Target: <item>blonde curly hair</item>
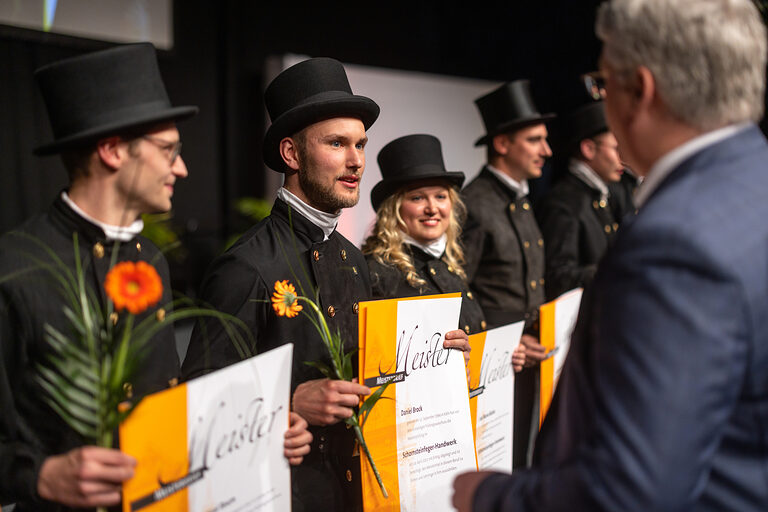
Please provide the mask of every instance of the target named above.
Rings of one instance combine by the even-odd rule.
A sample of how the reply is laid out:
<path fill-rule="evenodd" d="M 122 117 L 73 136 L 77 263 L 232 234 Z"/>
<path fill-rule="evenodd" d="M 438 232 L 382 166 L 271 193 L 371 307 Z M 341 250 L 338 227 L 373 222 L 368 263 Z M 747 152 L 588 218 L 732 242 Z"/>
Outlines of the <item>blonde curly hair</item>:
<path fill-rule="evenodd" d="M 372 233 L 366 240 L 362 248 L 363 254 L 371 255 L 381 264 L 394 266 L 403 273 L 409 285 L 417 289 L 426 284 L 425 280 L 419 277 L 410 254 L 406 249 L 402 234 L 406 229 L 406 225 L 400 214 L 400 208 L 407 191 L 415 187 L 411 185 L 402 188 L 382 202 L 377 211 L 377 219 Z M 466 274 L 463 269 L 464 255 L 460 242 L 461 226 L 466 216 L 466 208 L 455 187 L 448 185 L 447 187 L 452 206 L 449 221 L 449 225 L 446 231 L 447 242 L 445 251 L 441 259 L 448 265 L 452 267 L 457 275 L 466 281 Z"/>

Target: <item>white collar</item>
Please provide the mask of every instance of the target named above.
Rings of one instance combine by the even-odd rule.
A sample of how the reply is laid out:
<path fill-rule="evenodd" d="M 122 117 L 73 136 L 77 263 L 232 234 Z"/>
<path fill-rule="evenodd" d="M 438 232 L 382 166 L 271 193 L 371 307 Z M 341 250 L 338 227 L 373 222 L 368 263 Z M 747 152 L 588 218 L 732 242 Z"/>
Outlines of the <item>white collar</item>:
<path fill-rule="evenodd" d="M 518 182 L 503 172 L 489 164 L 485 166 L 509 188 L 516 193 L 517 197 L 521 198 L 529 194 L 529 187 L 527 181 L 525 179 Z"/>
<path fill-rule="evenodd" d="M 404 243 L 410 244 L 420 249 L 434 258 L 438 259 L 441 258 L 445 250 L 447 243 L 447 236 L 445 233 L 439 238 L 427 244 L 419 242 L 405 232 L 401 231 Z"/>
<path fill-rule="evenodd" d="M 599 191 L 603 200 L 607 199 L 610 194 L 608 187 L 605 183 L 589 165 L 582 161 L 574 158 L 569 160 L 569 171 L 577 178 L 591 188 Z"/>
<path fill-rule="evenodd" d="M 709 146 L 713 145 L 749 127 L 752 123 L 746 122 L 714 130 L 698 136 L 675 148 L 658 159 L 652 167 L 639 187 L 635 196 L 635 202 L 638 209 L 642 206 L 670 173 L 689 157 Z"/>
<path fill-rule="evenodd" d="M 330 236 L 336 228 L 341 212 L 335 214 L 331 214 L 324 212 L 312 207 L 304 202 L 291 192 L 282 186 L 277 193 L 277 197 L 284 201 L 312 223 L 323 231 L 324 235 L 324 241 L 329 239 Z"/>
<path fill-rule="evenodd" d="M 104 223 L 90 216 L 74 203 L 68 195 L 66 191 L 62 191 L 61 196 L 62 200 L 74 211 L 86 220 L 96 225 L 102 229 L 108 240 L 115 240 L 125 242 L 129 241 L 139 234 L 143 231 L 144 224 L 141 217 L 128 226 L 117 226 Z"/>

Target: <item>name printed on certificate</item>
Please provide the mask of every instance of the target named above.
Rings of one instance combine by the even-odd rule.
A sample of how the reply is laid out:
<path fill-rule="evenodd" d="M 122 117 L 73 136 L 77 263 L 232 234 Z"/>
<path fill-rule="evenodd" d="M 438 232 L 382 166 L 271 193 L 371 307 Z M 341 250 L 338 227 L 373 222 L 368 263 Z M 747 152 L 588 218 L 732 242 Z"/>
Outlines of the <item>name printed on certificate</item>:
<path fill-rule="evenodd" d="M 383 497 L 372 471 L 366 461 L 362 462 L 364 511 L 398 511 L 451 510 L 451 485 L 456 474 L 477 469 L 469 409 L 466 369 L 462 352 L 443 348 L 445 333 L 457 328 L 461 303 L 460 294 L 446 295 L 361 303 L 361 374 L 365 384 L 374 387 L 387 382 L 391 383 L 366 420 L 363 431 L 390 497 Z"/>
<path fill-rule="evenodd" d="M 288 344 L 165 391 L 146 397 L 120 427 L 120 446 L 122 451 L 135 457 L 138 461 L 134 477 L 123 485 L 123 511 L 183 512 L 274 512 L 291 510 L 290 469 L 283 453 L 284 434 L 289 424 L 289 400 L 293 345 Z"/>
<path fill-rule="evenodd" d="M 470 407 L 475 435 L 478 469 L 511 472 L 513 460 L 514 390 L 515 376 L 512 366 L 512 354 L 519 344 L 525 322 L 518 322 L 479 333 L 470 336 L 471 355 L 469 367 L 471 372 L 470 387 Z"/>

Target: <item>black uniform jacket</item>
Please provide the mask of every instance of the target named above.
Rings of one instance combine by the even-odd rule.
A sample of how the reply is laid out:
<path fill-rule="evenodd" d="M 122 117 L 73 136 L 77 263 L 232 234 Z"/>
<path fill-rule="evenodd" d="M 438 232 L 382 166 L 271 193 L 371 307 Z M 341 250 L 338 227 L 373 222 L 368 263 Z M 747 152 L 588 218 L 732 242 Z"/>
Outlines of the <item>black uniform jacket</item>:
<path fill-rule="evenodd" d="M 537 309 L 544 301 L 544 242 L 538 227 L 531 204 L 527 197 L 520 198 L 485 167 L 481 172 L 462 192 L 468 212 L 468 216 L 463 235 L 466 261 L 465 269 L 470 287 L 477 295 L 489 326 L 494 327 L 526 319 L 526 328 L 531 328 L 537 317 Z"/>
<path fill-rule="evenodd" d="M 469 289 L 466 283 L 455 271 L 453 267 L 448 265 L 441 259 L 435 258 L 418 248 L 411 245 L 406 245 L 412 257 L 413 263 L 419 277 L 427 282 L 418 288 L 414 288 L 406 281 L 405 276 L 396 266 L 379 263 L 372 255 L 366 256 L 370 273 L 373 293 L 373 297 L 377 299 L 384 299 L 461 292 L 462 296 L 462 303 L 459 327 L 468 334 L 472 334 L 485 330 L 487 326 L 482 310 L 477 302 L 475 294 Z"/>
<path fill-rule="evenodd" d="M 593 278 L 599 261 L 614 238 L 619 225 L 613 215 L 610 203 L 614 200 L 612 195 L 607 200 L 601 199 L 600 191 L 589 186 L 580 179 L 569 172 L 556 184 L 541 206 L 539 213 L 540 225 L 544 236 L 546 252 L 546 290 L 547 300 L 553 300 L 566 291 L 587 285 Z"/>
<path fill-rule="evenodd" d="M 288 343 L 293 343 L 292 393 L 298 385 L 309 380 L 324 378 L 320 372 L 304 362 L 321 361 L 331 366 L 330 357 L 315 328 L 303 312 L 294 318 L 276 316 L 270 302 L 276 281 L 288 280 L 295 285 L 298 293 L 313 298 L 315 288 L 319 295 L 319 306 L 325 314 L 331 332 L 339 329 L 347 351 L 358 347 L 358 302 L 370 298 L 370 283 L 367 265 L 360 251 L 335 230 L 325 242 L 321 229 L 277 198 L 271 214 L 244 234 L 228 251 L 214 261 L 203 282 L 202 299 L 219 310 L 237 316 L 248 326 L 255 338 L 254 353 L 261 353 Z M 350 459 L 354 449 L 354 434 L 340 422 L 328 427 L 310 427 L 314 437 L 312 451 L 303 464 L 293 471 L 294 510 L 314 510 L 313 506 L 322 506 L 329 510 L 354 509 L 342 495 L 359 491 L 359 459 Z M 187 379 L 239 362 L 242 358 L 229 338 L 214 321 L 195 326 L 182 370 L 183 378 Z M 321 467 L 330 464 L 336 479 Z M 357 371 L 357 361 L 352 366 Z"/>
<path fill-rule="evenodd" d="M 66 334 L 73 330 L 62 309 L 64 302 L 57 285 L 46 271 L 37 270 L 0 283 L 0 503 L 17 502 L 17 511 L 37 510 L 66 510 L 58 505 L 42 502 L 36 492 L 37 476 L 45 457 L 63 453 L 84 444 L 84 440 L 65 423 L 46 403 L 44 390 L 36 383 L 36 366 L 46 363 L 51 351 L 43 333 L 46 322 Z M 105 298 L 103 283 L 112 258 L 115 242 L 108 242 L 102 230 L 80 216 L 59 197 L 46 214 L 32 219 L 17 229 L 44 244 L 71 269 L 75 268 L 73 233 L 77 233 L 79 250 L 87 283 L 103 302 Z M 179 361 L 171 326 L 159 332 L 151 342 L 147 359 L 142 363 L 140 376 L 133 382 L 128 383 L 136 397 L 165 388 L 175 383 L 179 375 Z M 50 263 L 53 259 L 42 247 L 30 239 L 7 233 L 0 240 L 0 278 L 42 262 Z M 160 304 L 136 318 L 136 323 L 148 315 L 156 316 L 156 309 L 172 300 L 167 263 L 156 247 L 146 239 L 139 236 L 128 242 L 122 242 L 117 249 L 117 261 L 147 261 L 154 265 L 162 279 L 164 290 Z"/>
<path fill-rule="evenodd" d="M 625 171 L 622 175 L 620 181 L 608 185 L 611 195 L 611 199 L 610 203 L 614 217 L 620 225 L 622 221 L 628 215 L 634 215 L 637 210 L 634 200 L 634 196 L 639 184 L 639 179 L 629 172 Z"/>
<path fill-rule="evenodd" d="M 484 168 L 480 173 L 462 192 L 469 213 L 464 230 L 465 267 L 471 287 L 477 294 L 490 328 L 525 320 L 525 332 L 538 335 L 538 308 L 544 301 L 544 242 L 536 221 L 531 203 L 527 197 L 517 198 L 515 192 L 499 180 L 488 168 Z M 530 448 L 530 435 L 536 421 L 536 406 L 538 399 L 538 366 L 525 369 L 516 376 L 515 397 L 514 455 L 513 468 L 524 467 Z"/>

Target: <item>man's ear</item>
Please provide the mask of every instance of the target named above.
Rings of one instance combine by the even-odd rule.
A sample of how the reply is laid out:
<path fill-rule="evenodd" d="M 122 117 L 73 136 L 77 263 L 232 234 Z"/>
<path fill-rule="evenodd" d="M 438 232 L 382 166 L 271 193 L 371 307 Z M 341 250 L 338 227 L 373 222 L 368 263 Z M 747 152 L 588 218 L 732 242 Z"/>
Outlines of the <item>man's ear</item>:
<path fill-rule="evenodd" d="M 119 168 L 127 156 L 127 148 L 122 145 L 123 140 L 120 137 L 114 136 L 99 140 L 97 143 L 97 153 L 102 163 L 107 167 L 114 170 Z"/>
<path fill-rule="evenodd" d="M 496 153 L 500 155 L 506 155 L 508 151 L 507 149 L 507 145 L 509 141 L 509 138 L 507 134 L 499 134 L 492 138 L 491 142 Z"/>
<path fill-rule="evenodd" d="M 580 151 L 583 157 L 587 160 L 591 161 L 595 157 L 596 151 L 596 145 L 594 141 L 590 139 L 582 139 L 579 144 Z"/>
<path fill-rule="evenodd" d="M 655 99 L 656 94 L 655 79 L 650 70 L 644 66 L 640 66 L 635 73 L 635 96 L 639 106 L 649 107 Z"/>
<path fill-rule="evenodd" d="M 298 148 L 293 138 L 289 137 L 285 137 L 280 141 L 279 150 L 282 158 L 288 168 L 294 171 L 298 171 L 300 166 L 298 152 Z"/>

